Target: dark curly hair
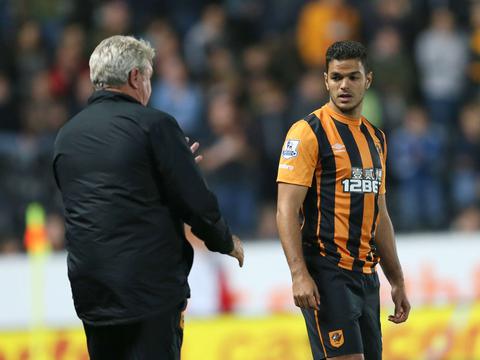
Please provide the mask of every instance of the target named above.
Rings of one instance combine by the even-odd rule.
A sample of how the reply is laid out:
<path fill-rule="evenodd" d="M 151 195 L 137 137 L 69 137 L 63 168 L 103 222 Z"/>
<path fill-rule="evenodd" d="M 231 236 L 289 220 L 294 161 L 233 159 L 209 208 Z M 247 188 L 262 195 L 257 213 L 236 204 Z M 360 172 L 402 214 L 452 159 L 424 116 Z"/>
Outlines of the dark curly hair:
<path fill-rule="evenodd" d="M 345 41 L 339 41 L 334 43 L 327 49 L 326 56 L 326 69 L 328 73 L 329 63 L 333 60 L 340 60 L 359 59 L 364 67 L 367 73 L 370 71 L 368 61 L 367 54 L 367 50 L 365 46 L 361 43 L 356 41 L 347 40 Z"/>

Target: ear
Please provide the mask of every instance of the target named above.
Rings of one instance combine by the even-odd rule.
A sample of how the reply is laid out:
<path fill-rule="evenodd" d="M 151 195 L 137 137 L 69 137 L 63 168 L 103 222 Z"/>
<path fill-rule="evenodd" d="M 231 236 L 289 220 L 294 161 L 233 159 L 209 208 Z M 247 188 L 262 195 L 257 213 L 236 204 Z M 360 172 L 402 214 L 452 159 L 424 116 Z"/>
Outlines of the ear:
<path fill-rule="evenodd" d="M 139 69 L 135 68 L 134 68 L 129 72 L 128 79 L 128 83 L 132 88 L 137 89 L 139 88 L 138 82 L 139 84 L 139 76 L 140 74 Z"/>
<path fill-rule="evenodd" d="M 328 80 L 328 76 L 327 72 L 324 72 L 324 77 L 325 85 L 328 92 L 329 90 Z"/>
<path fill-rule="evenodd" d="M 366 89 L 369 89 L 373 81 L 373 72 L 371 71 L 367 73 L 366 78 Z"/>

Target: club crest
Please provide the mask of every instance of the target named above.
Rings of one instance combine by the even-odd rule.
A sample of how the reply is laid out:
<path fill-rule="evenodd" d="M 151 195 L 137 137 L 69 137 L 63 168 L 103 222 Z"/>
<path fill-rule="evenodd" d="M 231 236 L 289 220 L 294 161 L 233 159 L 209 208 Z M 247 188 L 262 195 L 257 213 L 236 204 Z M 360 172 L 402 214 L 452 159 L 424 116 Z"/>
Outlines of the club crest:
<path fill-rule="evenodd" d="M 341 347 L 344 343 L 344 341 L 343 330 L 336 330 L 329 333 L 330 344 L 334 347 L 337 348 Z"/>

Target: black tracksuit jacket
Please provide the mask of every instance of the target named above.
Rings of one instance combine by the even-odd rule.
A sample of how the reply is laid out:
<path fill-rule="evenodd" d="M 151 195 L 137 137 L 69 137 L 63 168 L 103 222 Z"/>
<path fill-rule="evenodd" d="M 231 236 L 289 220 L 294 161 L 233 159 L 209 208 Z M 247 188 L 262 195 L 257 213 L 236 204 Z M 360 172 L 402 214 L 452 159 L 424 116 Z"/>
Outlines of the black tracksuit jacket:
<path fill-rule="evenodd" d="M 187 279 L 193 260 L 193 250 L 185 238 L 183 223 L 191 224 L 193 233 L 203 240 L 210 250 L 228 254 L 233 248 L 231 232 L 220 214 L 216 198 L 206 186 L 183 134 L 174 118 L 163 112 L 144 106 L 128 95 L 107 91 L 97 91 L 90 97 L 88 106 L 62 127 L 57 135 L 53 163 L 55 179 L 62 195 L 65 210 L 67 262 L 74 303 L 78 316 L 87 324 L 100 325 L 130 322 L 178 307 L 190 294 Z"/>

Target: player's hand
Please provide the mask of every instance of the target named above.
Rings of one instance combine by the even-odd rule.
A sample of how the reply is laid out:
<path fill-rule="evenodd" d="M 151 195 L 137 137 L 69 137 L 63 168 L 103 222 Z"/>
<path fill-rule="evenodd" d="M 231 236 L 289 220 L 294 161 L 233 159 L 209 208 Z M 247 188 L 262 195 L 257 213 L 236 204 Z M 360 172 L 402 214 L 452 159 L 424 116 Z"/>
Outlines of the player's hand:
<path fill-rule="evenodd" d="M 391 295 L 395 306 L 394 315 L 389 315 L 388 320 L 394 323 L 398 324 L 407 321 L 411 307 L 406 294 L 405 286 L 403 285 L 392 285 Z"/>
<path fill-rule="evenodd" d="M 320 297 L 318 289 L 313 279 L 306 269 L 305 271 L 293 276 L 292 281 L 292 286 L 293 294 L 295 305 L 301 308 L 310 309 L 314 309 L 318 310 L 320 303 Z"/>
<path fill-rule="evenodd" d="M 192 154 L 195 154 L 199 148 L 200 146 L 199 142 L 194 142 L 190 147 Z M 195 161 L 197 164 L 204 159 L 202 155 L 199 155 L 195 157 Z M 187 136 L 186 139 L 186 140 L 188 144 L 190 140 Z"/>
<path fill-rule="evenodd" d="M 243 265 L 244 259 L 244 252 L 242 243 L 240 239 L 236 235 L 232 235 L 233 242 L 234 244 L 234 249 L 228 254 L 231 256 L 237 259 L 240 267 L 244 266 Z"/>

